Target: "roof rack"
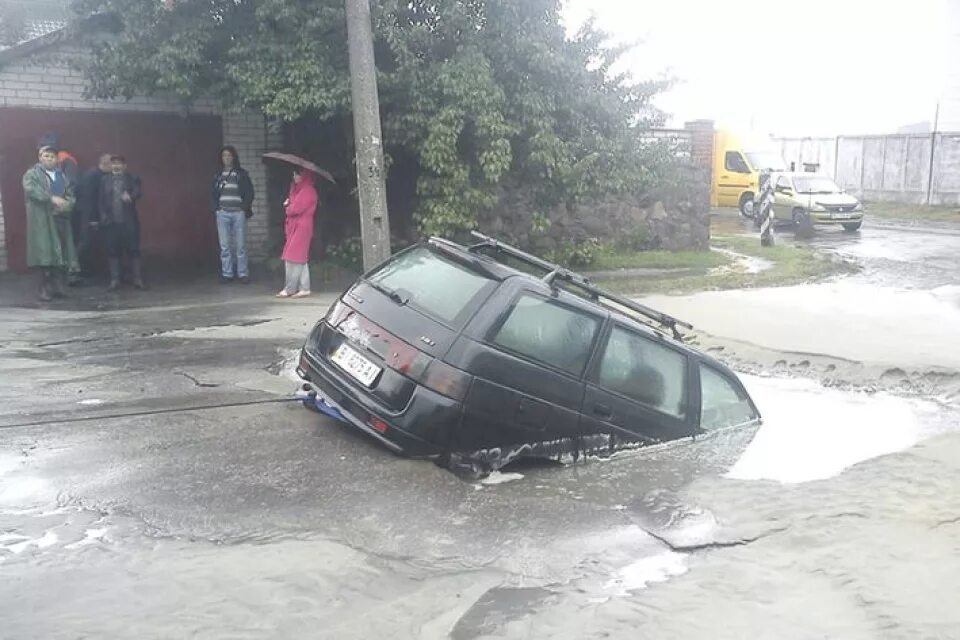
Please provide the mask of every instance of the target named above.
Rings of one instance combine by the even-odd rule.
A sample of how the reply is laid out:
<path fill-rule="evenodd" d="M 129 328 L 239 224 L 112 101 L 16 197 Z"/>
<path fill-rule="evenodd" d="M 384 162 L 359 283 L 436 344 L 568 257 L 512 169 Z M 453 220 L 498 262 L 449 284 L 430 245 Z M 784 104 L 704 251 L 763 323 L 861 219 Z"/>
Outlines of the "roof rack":
<path fill-rule="evenodd" d="M 483 249 L 491 249 L 495 252 L 502 253 L 547 272 L 541 279 L 555 289 L 557 280 L 567 282 L 588 294 L 589 299 L 607 308 L 622 313 L 626 310 L 653 321 L 670 330 L 676 340 L 683 341 L 678 327 L 693 329 L 692 325 L 629 299 L 605 290 L 595 285 L 584 276 L 478 232 L 471 230 L 471 235 L 480 241 L 468 247 L 469 252 L 478 252 Z"/>

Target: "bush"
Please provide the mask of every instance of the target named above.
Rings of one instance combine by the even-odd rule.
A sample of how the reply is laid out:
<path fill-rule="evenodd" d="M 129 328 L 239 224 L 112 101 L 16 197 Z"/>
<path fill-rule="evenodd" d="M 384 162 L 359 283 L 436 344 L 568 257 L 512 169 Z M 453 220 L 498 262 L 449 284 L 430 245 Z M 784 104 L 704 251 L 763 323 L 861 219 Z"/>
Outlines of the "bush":
<path fill-rule="evenodd" d="M 593 264 L 599 251 L 601 250 L 601 244 L 594 238 L 590 238 L 585 240 L 577 242 L 572 242 L 566 241 L 562 243 L 555 249 L 547 254 L 547 259 L 560 265 L 570 268 L 580 268 L 587 267 Z"/>
<path fill-rule="evenodd" d="M 363 272 L 363 248 L 361 239 L 358 235 L 346 238 L 337 244 L 327 245 L 325 252 L 327 261 L 343 268 L 357 272 Z M 415 243 L 405 238 L 394 236 L 391 239 L 391 251 L 395 253 Z"/>
<path fill-rule="evenodd" d="M 614 245 L 617 249 L 629 251 L 645 251 L 659 249 L 659 239 L 651 236 L 648 229 L 642 226 L 637 226 L 621 235 L 616 240 Z"/>

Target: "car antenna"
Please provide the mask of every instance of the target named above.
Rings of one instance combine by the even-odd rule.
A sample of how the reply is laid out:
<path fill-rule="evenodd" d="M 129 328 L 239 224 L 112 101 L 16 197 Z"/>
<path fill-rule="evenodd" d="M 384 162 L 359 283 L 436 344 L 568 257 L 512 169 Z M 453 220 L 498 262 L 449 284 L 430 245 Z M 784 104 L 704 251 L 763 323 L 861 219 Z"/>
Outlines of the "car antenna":
<path fill-rule="evenodd" d="M 622 313 L 626 309 L 651 320 L 671 330 L 674 340 L 683 341 L 678 327 L 693 329 L 692 325 L 629 299 L 596 286 L 585 276 L 567 269 L 476 231 L 471 231 L 471 236 L 480 241 L 469 246 L 468 251 L 476 253 L 485 248 L 506 254 L 524 263 L 542 270 L 547 274 L 540 279 L 553 288 L 557 288 L 557 281 L 567 282 L 588 294 L 589 299 L 608 308 Z"/>

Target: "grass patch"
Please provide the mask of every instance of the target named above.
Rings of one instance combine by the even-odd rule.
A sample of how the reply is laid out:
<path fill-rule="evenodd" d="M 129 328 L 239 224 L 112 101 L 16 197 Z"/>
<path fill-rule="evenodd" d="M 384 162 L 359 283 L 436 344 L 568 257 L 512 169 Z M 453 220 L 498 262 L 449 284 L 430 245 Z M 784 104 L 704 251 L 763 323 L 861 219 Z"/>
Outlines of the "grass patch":
<path fill-rule="evenodd" d="M 779 237 L 775 247 L 761 247 L 757 236 L 730 235 L 714 237 L 711 244 L 716 247 L 773 263 L 769 267 L 752 274 L 735 262 L 724 268 L 707 270 L 698 274 L 669 275 L 643 278 L 619 278 L 602 279 L 597 282 L 606 288 L 624 294 L 673 293 L 688 293 L 705 290 L 716 290 L 761 287 L 788 286 L 822 279 L 840 273 L 849 273 L 857 270 L 854 265 L 834 261 L 804 245 L 796 245 Z"/>
<path fill-rule="evenodd" d="M 692 269 L 707 269 L 722 266 L 730 260 L 725 256 L 711 251 L 700 252 L 692 251 L 629 251 L 617 249 L 605 249 L 597 254 L 588 270 L 593 271 L 646 268 L 655 269 L 687 268 Z"/>
<path fill-rule="evenodd" d="M 953 207 L 930 206 L 887 202 L 869 202 L 864 204 L 866 217 L 874 217 L 880 219 L 896 220 L 918 222 L 943 222 L 960 224 L 960 208 Z"/>

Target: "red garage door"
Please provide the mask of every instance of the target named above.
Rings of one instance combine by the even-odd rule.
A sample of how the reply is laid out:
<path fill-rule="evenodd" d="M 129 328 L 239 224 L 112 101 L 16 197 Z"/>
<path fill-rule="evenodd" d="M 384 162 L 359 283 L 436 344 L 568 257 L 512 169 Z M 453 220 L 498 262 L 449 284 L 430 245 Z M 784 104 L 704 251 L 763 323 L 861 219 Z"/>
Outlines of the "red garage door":
<path fill-rule="evenodd" d="M 188 116 L 109 112 L 57 111 L 1 108 L 0 113 L 0 182 L 9 266 L 16 271 L 25 271 L 25 214 L 21 178 L 26 169 L 36 162 L 36 141 L 46 131 L 57 132 L 61 145 L 77 158 L 83 170 L 94 166 L 101 152 L 119 153 L 126 157 L 131 171 L 142 178 L 144 195 L 139 207 L 142 229 L 142 250 L 146 261 L 180 267 L 214 266 L 218 256 L 215 222 L 208 209 L 209 184 L 217 165 L 217 151 L 222 142 L 221 119 L 215 116 Z"/>

